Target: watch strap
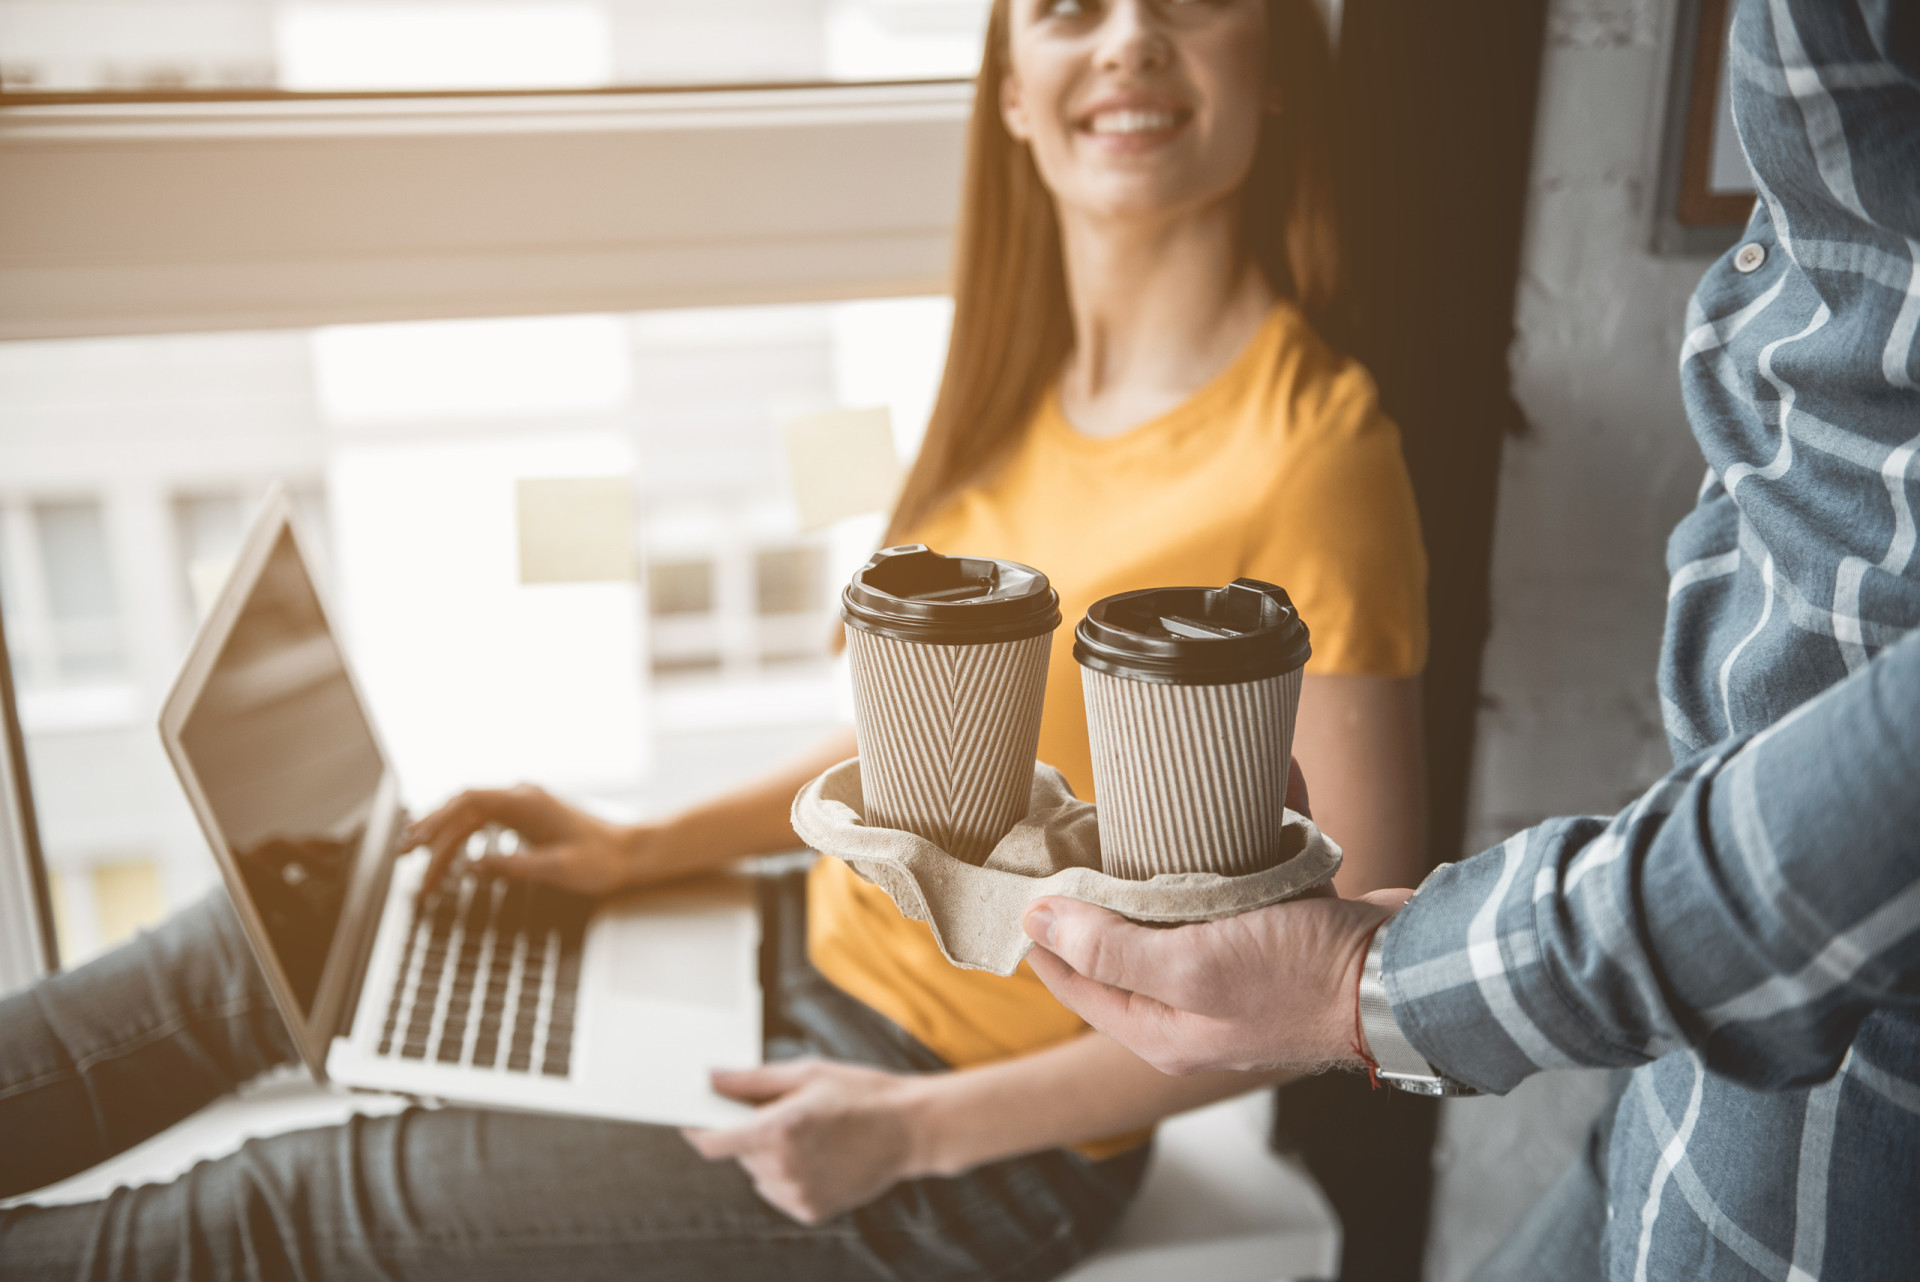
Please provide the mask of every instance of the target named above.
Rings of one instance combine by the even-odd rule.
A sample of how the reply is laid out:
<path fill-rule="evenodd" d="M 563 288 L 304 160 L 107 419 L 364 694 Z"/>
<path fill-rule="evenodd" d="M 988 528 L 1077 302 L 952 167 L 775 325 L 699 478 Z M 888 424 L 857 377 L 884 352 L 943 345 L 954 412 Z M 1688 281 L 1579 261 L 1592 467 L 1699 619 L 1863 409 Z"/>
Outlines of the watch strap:
<path fill-rule="evenodd" d="M 1363 964 L 1358 997 L 1359 1023 L 1379 1078 L 1400 1089 L 1432 1096 L 1474 1095 L 1480 1092 L 1437 1071 L 1406 1039 L 1394 1017 L 1384 983 L 1383 970 L 1384 945 L 1390 921 L 1374 931 Z"/>

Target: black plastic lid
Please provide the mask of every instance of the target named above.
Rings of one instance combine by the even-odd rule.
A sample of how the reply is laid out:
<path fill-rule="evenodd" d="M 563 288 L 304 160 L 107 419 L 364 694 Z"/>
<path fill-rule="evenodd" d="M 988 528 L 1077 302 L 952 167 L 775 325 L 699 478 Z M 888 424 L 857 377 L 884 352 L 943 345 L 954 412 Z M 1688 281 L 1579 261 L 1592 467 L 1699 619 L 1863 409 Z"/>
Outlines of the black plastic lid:
<path fill-rule="evenodd" d="M 1302 667 L 1311 655 L 1309 633 L 1283 588 L 1259 580 L 1241 578 L 1222 588 L 1180 587 L 1141 590 L 1109 596 L 1094 603 L 1076 629 L 1073 656 L 1082 665 L 1117 677 L 1167 684 L 1207 685 L 1240 683 L 1277 675 Z"/>
<path fill-rule="evenodd" d="M 919 543 L 880 549 L 852 578 L 842 595 L 841 616 L 849 626 L 894 639 L 929 644 L 975 644 L 1022 639 L 1051 632 L 1061 621 L 1057 595 L 1042 572 L 1012 561 L 940 555 Z"/>

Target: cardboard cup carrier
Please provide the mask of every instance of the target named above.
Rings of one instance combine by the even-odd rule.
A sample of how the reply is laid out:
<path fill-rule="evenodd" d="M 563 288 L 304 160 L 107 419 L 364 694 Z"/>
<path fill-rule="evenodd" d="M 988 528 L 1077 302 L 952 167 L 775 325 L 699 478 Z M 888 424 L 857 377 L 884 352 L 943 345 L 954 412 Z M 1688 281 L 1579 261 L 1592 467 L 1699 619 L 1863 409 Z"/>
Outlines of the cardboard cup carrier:
<path fill-rule="evenodd" d="M 853 685 L 865 822 L 918 834 L 963 862 L 981 865 L 1002 837 L 1028 814 L 1052 633 L 1061 620 L 1057 596 L 1044 574 L 1025 565 L 996 559 L 943 556 L 915 543 L 880 550 L 855 574 L 842 596 Z"/>
<path fill-rule="evenodd" d="M 1208 872 L 1237 877 L 1272 867 L 1284 857 L 1285 796 L 1303 665 L 1311 654 L 1308 632 L 1283 588 L 1243 577 L 1222 588 L 1163 588 L 1112 595 L 1095 603 L 1076 630 L 1073 654 L 1080 666 L 1089 724 L 1103 871 L 1115 877 L 1143 880 L 1162 873 Z"/>

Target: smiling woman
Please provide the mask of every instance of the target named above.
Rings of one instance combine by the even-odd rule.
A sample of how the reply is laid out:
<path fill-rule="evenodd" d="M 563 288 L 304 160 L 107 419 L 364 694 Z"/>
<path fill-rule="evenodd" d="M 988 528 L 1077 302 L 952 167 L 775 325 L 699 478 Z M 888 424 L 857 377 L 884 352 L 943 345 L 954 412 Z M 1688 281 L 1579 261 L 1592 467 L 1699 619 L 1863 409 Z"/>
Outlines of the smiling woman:
<path fill-rule="evenodd" d="M 1087 186 L 1111 201 L 1127 191 L 1139 202 L 1169 169 L 1203 164 L 1210 172 L 1190 190 L 1175 189 L 1172 204 L 1207 206 L 1214 251 L 1250 257 L 1274 292 L 1292 296 L 1309 319 L 1317 319 L 1333 302 L 1339 278 L 1332 181 L 1326 143 L 1331 71 L 1326 39 L 1316 8 L 1302 0 L 1268 5 L 1197 0 L 1155 8 L 1188 9 L 1211 21 L 1212 34 L 1237 31 L 1241 44 L 1223 50 L 1221 75 L 1239 78 L 1209 98 L 1210 118 L 1203 126 L 1131 139 L 1132 162 L 1081 169 L 1073 163 L 1075 136 L 1090 130 L 1058 114 L 1092 105 L 1047 103 L 1044 95 L 1074 92 L 1062 79 L 1086 89 L 1088 53 L 1071 54 L 1074 42 L 1110 25 L 1097 22 L 1100 0 L 1003 0 L 992 11 L 979 80 L 976 109 L 971 121 L 955 283 L 956 311 L 945 379 L 920 460 L 901 493 L 890 531 L 894 537 L 925 516 L 953 486 L 982 468 L 1020 429 L 1074 347 L 1076 330 L 1069 312 L 1063 240 L 1071 240 L 1072 207 L 1054 197 Z M 1017 17 L 1019 45 L 1032 51 L 1034 86 L 1025 91 L 1013 70 Z M 1090 261 L 1079 274 L 1083 285 L 1127 280 Z M 1109 78 L 1098 92 L 1139 94 L 1139 77 Z M 1171 167 L 1162 143 L 1181 131 L 1189 135 Z M 1149 212 L 1143 223 L 1160 233 L 1168 226 L 1163 213 Z M 1220 139 L 1219 113 L 1233 118 L 1232 137 Z M 1248 49 L 1265 51 L 1250 71 Z M 1135 6 L 1118 7 L 1123 24 Z M 1169 275 L 1180 265 L 1162 260 Z"/>
<path fill-rule="evenodd" d="M 1219 584 L 1243 575 L 1285 584 L 1314 633 L 1295 749 L 1313 789 L 1316 818 L 1346 847 L 1345 894 L 1417 878 L 1422 861 L 1422 773 L 1417 755 L 1418 677 L 1425 655 L 1424 557 L 1396 430 L 1379 412 L 1367 373 L 1329 348 L 1313 327 L 1335 301 L 1339 269 L 1325 139 L 1330 57 L 1317 11 L 1307 0 L 1003 0 L 993 9 L 972 122 L 947 370 L 923 446 L 894 513 L 888 539 L 1040 566 L 1049 574 L 1069 623 L 1103 595 L 1176 583 Z M 1084 1028 L 1024 969 L 1004 981 L 947 965 L 923 925 L 903 919 L 881 892 L 832 859 L 820 862 L 810 881 L 811 958 L 828 980 L 889 1017 L 956 1067 L 990 1063 L 1005 1073 L 1074 1044 Z M 1084 797 L 1094 794 L 1084 703 L 1069 646 L 1054 647 L 1038 751 Z M 1107 1136 L 1080 1152 L 1111 1155 L 1139 1136 Z"/>

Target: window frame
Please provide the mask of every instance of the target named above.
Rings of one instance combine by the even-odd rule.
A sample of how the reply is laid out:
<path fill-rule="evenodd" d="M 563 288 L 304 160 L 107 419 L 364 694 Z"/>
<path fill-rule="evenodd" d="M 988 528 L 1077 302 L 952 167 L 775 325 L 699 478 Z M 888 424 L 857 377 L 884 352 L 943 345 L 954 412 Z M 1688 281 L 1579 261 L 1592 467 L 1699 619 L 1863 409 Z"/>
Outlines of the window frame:
<path fill-rule="evenodd" d="M 803 87 L 471 94 L 118 97 L 0 97 L 0 164 L 11 198 L 0 204 L 0 340 L 293 327 L 370 321 L 614 311 L 945 293 L 973 82 L 949 80 Z"/>
<path fill-rule="evenodd" d="M 0 618 L 0 996 L 16 990 L 39 976 L 58 970 L 59 964 L 47 870 L 40 843 L 5 634 L 4 618 Z"/>

